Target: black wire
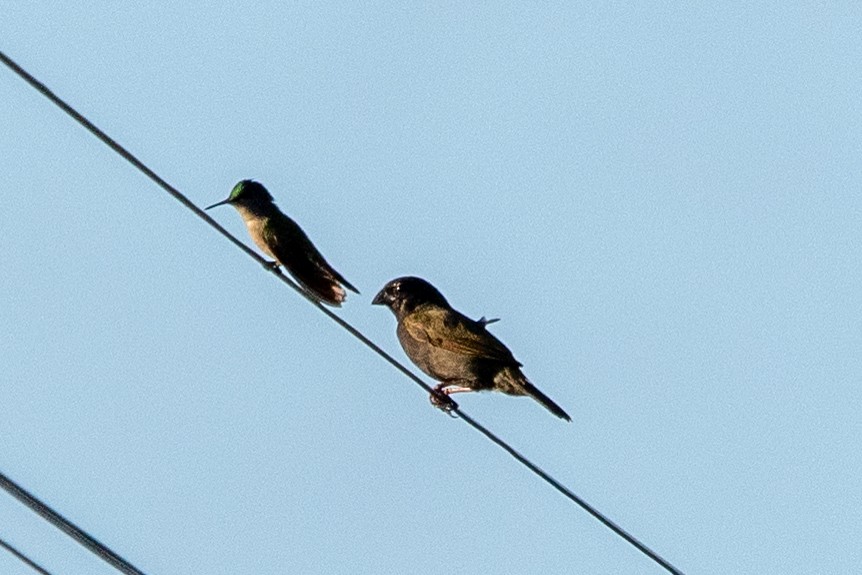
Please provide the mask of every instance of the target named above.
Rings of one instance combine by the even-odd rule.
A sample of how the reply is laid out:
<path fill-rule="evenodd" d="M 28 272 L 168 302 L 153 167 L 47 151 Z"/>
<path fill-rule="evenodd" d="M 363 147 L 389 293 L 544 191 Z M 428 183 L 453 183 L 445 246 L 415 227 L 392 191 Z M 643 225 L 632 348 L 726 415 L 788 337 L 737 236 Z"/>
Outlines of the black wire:
<path fill-rule="evenodd" d="M 1 472 L 0 473 L 0 487 L 14 497 L 86 548 L 126 575 L 144 575 L 144 573 L 136 568 L 112 550 L 64 517 Z"/>
<path fill-rule="evenodd" d="M 52 574 L 36 563 L 20 551 L 4 540 L 0 537 L 0 545 L 21 561 L 42 575 L 50 575 Z"/>
<path fill-rule="evenodd" d="M 314 305 L 322 312 L 426 391 L 440 398 L 452 408 L 447 410 L 456 414 L 467 423 L 500 447 L 542 479 L 670 573 L 683 575 L 681 571 L 575 494 L 505 442 L 464 412 L 446 396 L 442 396 L 407 368 L 354 327 L 312 297 L 275 267 L 235 237 L 174 187 L 169 184 L 127 150 L 97 127 L 2 52 L 0 52 L 0 60 L 34 88 L 64 111 L 99 139 L 120 155 L 234 244 Z"/>

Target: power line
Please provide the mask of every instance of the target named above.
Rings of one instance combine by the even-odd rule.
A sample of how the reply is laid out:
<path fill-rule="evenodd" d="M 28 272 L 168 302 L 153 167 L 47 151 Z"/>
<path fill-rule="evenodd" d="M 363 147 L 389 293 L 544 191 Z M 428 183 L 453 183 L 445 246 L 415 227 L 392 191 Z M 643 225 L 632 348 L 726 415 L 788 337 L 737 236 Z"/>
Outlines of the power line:
<path fill-rule="evenodd" d="M 145 574 L 102 543 L 61 515 L 0 471 L 0 487 L 14 497 L 86 548 L 126 575 L 143 575 Z"/>
<path fill-rule="evenodd" d="M 6 549 L 10 553 L 37 572 L 43 575 L 50 575 L 52 574 L 36 563 L 27 556 L 0 537 L 0 546 Z"/>
<path fill-rule="evenodd" d="M 441 395 L 406 367 L 346 321 L 314 299 L 278 269 L 248 247 L 214 220 L 178 190 L 169 184 L 130 152 L 105 133 L 2 52 L 0 52 L 0 61 L 108 146 L 231 242 L 306 299 L 319 310 L 430 394 L 440 397 Z M 467 423 L 505 451 L 539 477 L 670 573 L 683 575 L 681 571 L 621 527 L 593 507 L 497 436 L 465 413 L 447 395 L 440 398 L 451 407 L 448 411 L 456 414 Z"/>

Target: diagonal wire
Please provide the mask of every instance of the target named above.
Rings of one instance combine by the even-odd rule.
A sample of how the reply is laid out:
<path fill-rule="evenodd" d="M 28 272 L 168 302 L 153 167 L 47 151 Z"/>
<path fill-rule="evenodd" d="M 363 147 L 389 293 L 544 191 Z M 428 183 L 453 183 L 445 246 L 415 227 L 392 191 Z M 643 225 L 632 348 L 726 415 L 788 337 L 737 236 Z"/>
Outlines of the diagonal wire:
<path fill-rule="evenodd" d="M 439 397 L 438 393 L 406 367 L 346 321 L 314 299 L 295 283 L 229 232 L 175 188 L 168 183 L 131 153 L 55 94 L 45 85 L 0 51 L 0 61 L 104 143 L 134 166 L 249 256 L 306 299 L 323 313 L 375 352 L 391 365 L 429 393 Z M 445 395 L 442 400 L 449 406 L 449 410 L 500 447 L 567 498 L 579 506 L 626 541 L 673 575 L 684 575 L 680 570 L 574 493 L 504 441 L 464 412 Z"/>
<path fill-rule="evenodd" d="M 0 471 L 0 487 L 14 497 L 86 548 L 126 575 L 143 575 L 145 574 L 102 543 L 61 515 Z"/>
<path fill-rule="evenodd" d="M 0 471 L 0 487 L 19 501 L 43 517 L 52 524 L 73 539 L 100 557 L 116 569 L 126 575 L 145 575 L 142 571 L 112 551 L 103 543 L 58 513 L 31 493 L 13 481 L 4 473 Z"/>
<path fill-rule="evenodd" d="M 0 539 L 0 546 L 6 549 L 11 554 L 38 573 L 42 575 L 51 575 L 51 573 L 36 563 L 23 553 L 1 538 Z"/>

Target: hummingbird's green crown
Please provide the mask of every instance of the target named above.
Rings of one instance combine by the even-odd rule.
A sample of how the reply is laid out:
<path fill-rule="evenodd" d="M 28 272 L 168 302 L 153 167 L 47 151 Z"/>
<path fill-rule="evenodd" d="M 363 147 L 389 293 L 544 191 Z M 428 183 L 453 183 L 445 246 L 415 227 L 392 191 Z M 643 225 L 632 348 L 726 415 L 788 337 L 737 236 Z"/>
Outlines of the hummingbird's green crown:
<path fill-rule="evenodd" d="M 262 184 L 252 180 L 242 180 L 235 185 L 230 194 L 228 200 L 231 203 L 238 203 L 260 201 L 267 201 L 272 202 L 273 198 Z"/>

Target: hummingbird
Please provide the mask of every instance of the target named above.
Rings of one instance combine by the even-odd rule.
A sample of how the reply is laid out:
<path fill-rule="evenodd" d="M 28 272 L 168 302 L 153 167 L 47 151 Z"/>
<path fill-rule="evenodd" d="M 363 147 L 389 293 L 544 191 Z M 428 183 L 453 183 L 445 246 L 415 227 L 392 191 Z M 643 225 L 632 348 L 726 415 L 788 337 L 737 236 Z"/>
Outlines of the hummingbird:
<path fill-rule="evenodd" d="M 487 319 L 473 320 L 454 309 L 437 289 L 424 279 L 413 277 L 401 277 L 388 282 L 375 297 L 371 303 L 389 307 L 397 319 L 397 334 L 400 344 L 411 361 L 425 373 L 439 382 L 431 399 L 433 404 L 448 411 L 455 405 L 441 400 L 454 393 L 487 390 L 495 390 L 513 396 L 530 396 L 558 417 L 571 422 L 570 416 L 558 405 L 533 385 L 521 371 L 522 364 L 515 359 L 512 353 L 503 343 L 487 330 L 487 325 L 496 321 Z"/>
<path fill-rule="evenodd" d="M 207 207 L 206 210 L 225 204 L 231 204 L 241 215 L 252 238 L 258 247 L 269 256 L 276 260 L 269 265 L 275 268 L 282 265 L 310 295 L 321 302 L 338 308 L 346 298 L 345 288 L 359 294 L 358 290 L 351 284 L 328 263 L 295 221 L 280 211 L 271 195 L 262 184 L 252 180 L 242 180 L 235 185 L 227 199 Z"/>

